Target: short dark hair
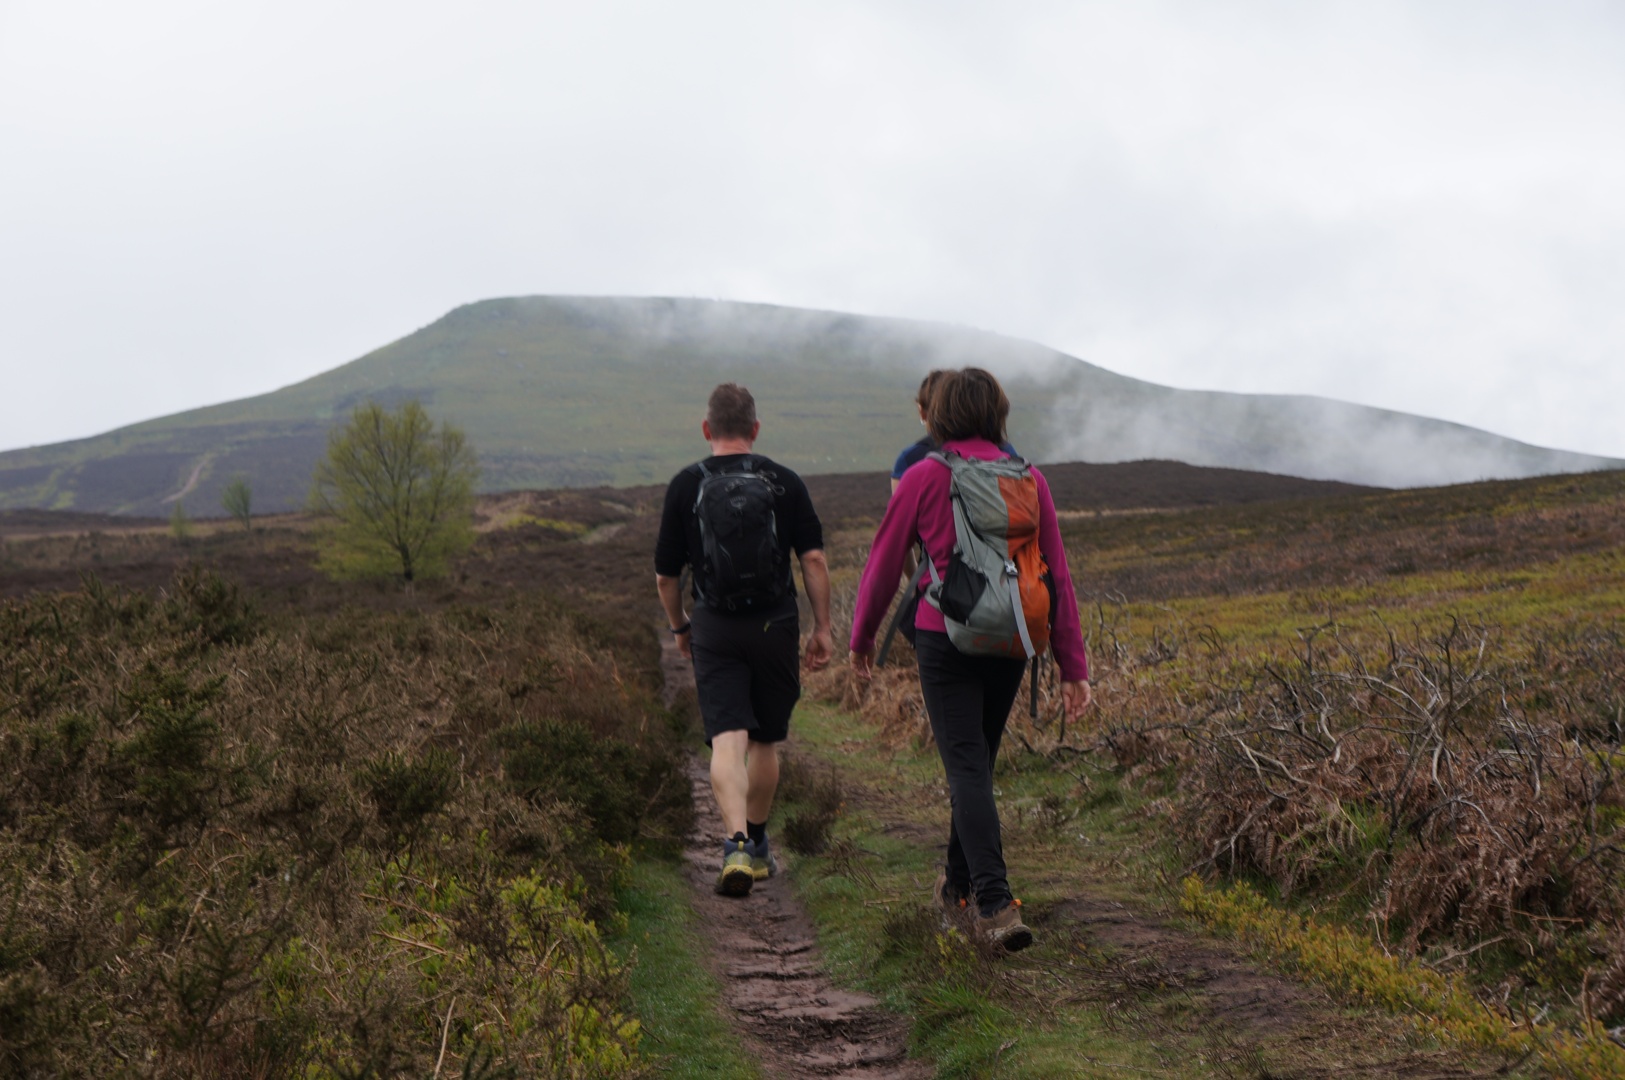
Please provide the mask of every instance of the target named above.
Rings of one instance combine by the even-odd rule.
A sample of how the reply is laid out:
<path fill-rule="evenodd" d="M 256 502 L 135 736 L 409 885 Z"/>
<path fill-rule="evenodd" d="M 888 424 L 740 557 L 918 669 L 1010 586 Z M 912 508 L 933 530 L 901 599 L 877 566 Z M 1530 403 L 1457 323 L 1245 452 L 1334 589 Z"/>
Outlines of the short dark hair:
<path fill-rule="evenodd" d="M 757 420 L 754 398 L 748 389 L 738 384 L 729 382 L 718 385 L 709 398 L 706 418 L 709 423 L 713 437 L 730 438 L 752 438 Z"/>
<path fill-rule="evenodd" d="M 940 443 L 978 437 L 997 444 L 1006 441 L 1006 424 L 1010 408 L 1009 399 L 995 377 L 984 369 L 968 367 L 957 371 L 948 371 L 935 387 L 928 409 L 927 424 L 930 435 Z"/>
<path fill-rule="evenodd" d="M 944 369 L 933 369 L 922 380 L 916 395 L 916 403 L 921 410 L 928 410 L 937 385 L 949 372 Z"/>

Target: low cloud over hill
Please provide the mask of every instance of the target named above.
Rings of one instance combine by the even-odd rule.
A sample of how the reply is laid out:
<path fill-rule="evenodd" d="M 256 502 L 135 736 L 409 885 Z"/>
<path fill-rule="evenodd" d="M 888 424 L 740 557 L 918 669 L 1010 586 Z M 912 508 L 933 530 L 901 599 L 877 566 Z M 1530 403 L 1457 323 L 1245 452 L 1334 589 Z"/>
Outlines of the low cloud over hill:
<path fill-rule="evenodd" d="M 536 297 L 485 301 L 461 307 L 421 330 L 320 376 L 269 394 L 153 420 L 85 440 L 0 454 L 0 507 L 48 507 L 100 512 L 163 514 L 180 497 L 195 515 L 217 512 L 220 489 L 237 473 L 251 478 L 257 512 L 291 508 L 301 504 L 328 429 L 360 401 L 421 399 L 434 415 L 462 426 L 482 456 L 484 490 L 660 482 L 703 451 L 697 428 L 710 386 L 729 378 L 747 383 L 758 397 L 765 428 L 760 449 L 810 474 L 885 469 L 898 449 L 919 434 L 910 399 L 921 374 L 933 367 L 981 364 L 1004 379 L 1013 399 L 1012 439 L 1036 461 L 1118 462 L 1152 458 L 1385 486 L 1413 486 L 1625 466 L 1622 461 L 1531 446 L 1464 426 L 1325 399 L 1178 390 L 1128 378 L 1035 344 L 954 326 L 759 305 L 694 300 Z"/>

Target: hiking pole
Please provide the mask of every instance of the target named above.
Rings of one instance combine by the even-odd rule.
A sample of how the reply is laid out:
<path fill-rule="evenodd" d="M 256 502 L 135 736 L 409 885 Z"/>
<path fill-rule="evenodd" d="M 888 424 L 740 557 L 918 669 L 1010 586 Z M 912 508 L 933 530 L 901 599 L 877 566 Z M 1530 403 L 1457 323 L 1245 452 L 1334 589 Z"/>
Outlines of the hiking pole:
<path fill-rule="evenodd" d="M 910 602 L 929 567 L 923 555 L 920 563 L 902 596 L 884 637 L 874 665 L 877 670 L 884 667 L 889 651 L 906 612 L 914 606 Z"/>

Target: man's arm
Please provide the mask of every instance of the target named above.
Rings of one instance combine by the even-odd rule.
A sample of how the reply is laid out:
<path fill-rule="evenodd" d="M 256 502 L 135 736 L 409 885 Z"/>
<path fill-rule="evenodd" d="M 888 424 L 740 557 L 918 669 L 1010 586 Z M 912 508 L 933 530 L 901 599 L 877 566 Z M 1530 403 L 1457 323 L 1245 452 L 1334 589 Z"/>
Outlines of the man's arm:
<path fill-rule="evenodd" d="M 828 665 L 833 654 L 833 644 L 831 620 L 831 587 L 827 561 L 822 548 L 799 553 L 803 583 L 813 614 L 815 628 L 806 648 L 805 661 L 808 670 L 817 671 Z"/>
<path fill-rule="evenodd" d="M 662 606 L 665 611 L 670 629 L 682 628 L 690 621 L 683 611 L 680 584 L 680 578 L 656 573 L 657 589 Z M 676 637 L 677 645 L 684 658 L 691 659 L 691 649 L 692 633 L 686 631 Z M 827 575 L 826 577 L 826 613 L 827 611 Z"/>

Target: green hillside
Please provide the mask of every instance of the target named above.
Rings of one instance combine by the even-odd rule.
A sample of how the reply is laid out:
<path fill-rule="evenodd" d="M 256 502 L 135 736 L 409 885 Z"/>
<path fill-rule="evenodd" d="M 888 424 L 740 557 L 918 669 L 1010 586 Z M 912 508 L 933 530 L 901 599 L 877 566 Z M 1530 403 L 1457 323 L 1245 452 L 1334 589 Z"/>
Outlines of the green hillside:
<path fill-rule="evenodd" d="M 0 508 L 39 507 L 161 515 L 181 491 L 192 514 L 216 513 L 222 486 L 237 472 L 252 479 L 257 511 L 300 506 L 328 428 L 361 401 L 420 399 L 434 415 L 464 427 L 482 457 L 484 490 L 660 482 L 703 450 L 697 427 L 707 393 L 718 380 L 742 380 L 756 393 L 765 429 L 760 449 L 808 473 L 878 470 L 920 431 L 909 403 L 920 376 L 932 367 L 980 363 L 1004 378 L 1013 399 L 1012 438 L 1035 459 L 1117 461 L 1153 458 L 1375 484 L 1404 485 L 1604 468 L 1625 463 L 1533 447 L 1457 425 L 1318 399 L 1180 391 L 1127 378 L 1034 344 L 975 330 L 927 323 L 768 306 L 696 300 L 532 297 L 471 303 L 408 336 L 315 378 L 268 394 L 144 422 L 94 438 L 0 454 Z"/>

